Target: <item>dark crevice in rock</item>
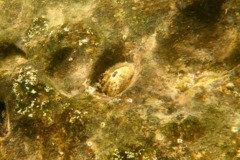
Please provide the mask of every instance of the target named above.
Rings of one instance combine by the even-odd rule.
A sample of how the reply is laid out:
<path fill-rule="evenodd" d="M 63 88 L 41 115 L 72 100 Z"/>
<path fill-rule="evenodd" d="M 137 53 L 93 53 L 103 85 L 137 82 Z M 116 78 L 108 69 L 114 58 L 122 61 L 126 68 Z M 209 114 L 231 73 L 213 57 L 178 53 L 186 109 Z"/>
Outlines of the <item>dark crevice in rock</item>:
<path fill-rule="evenodd" d="M 220 32 L 216 32 L 219 20 L 223 12 L 221 9 L 222 6 L 225 2 L 225 0 L 217 0 L 213 1 L 207 0 L 193 0 L 189 3 L 182 1 L 178 3 L 185 3 L 185 6 L 179 8 L 179 14 L 176 15 L 170 29 L 170 35 L 164 39 L 161 38 L 161 33 L 159 36 L 159 42 L 162 53 L 166 53 L 167 60 L 171 59 L 170 60 L 170 64 L 176 60 L 180 57 L 184 56 L 187 52 L 185 50 L 181 50 L 181 45 L 183 44 L 186 46 L 193 46 L 196 48 L 212 48 L 212 41 L 216 41 L 222 35 L 218 33 Z M 160 55 L 163 56 L 164 54 Z"/>
<path fill-rule="evenodd" d="M 209 37 L 215 39 L 218 37 L 212 37 L 216 35 L 211 35 L 216 29 L 216 24 L 218 21 L 220 17 L 222 12 L 221 7 L 224 4 L 225 0 L 218 0 L 214 1 L 206 0 L 195 0 L 193 3 L 185 7 L 184 9 L 180 10 L 180 14 L 175 17 L 173 24 L 173 29 L 172 27 L 173 32 L 169 38 L 165 41 L 164 40 L 164 44 L 170 44 L 177 43 L 181 41 L 183 41 L 190 35 L 194 35 L 198 36 L 198 34 L 201 38 L 200 40 L 204 42 L 208 42 Z"/>
<path fill-rule="evenodd" d="M 26 58 L 26 54 L 19 48 L 14 44 L 10 43 L 3 43 L 5 44 L 0 44 L 0 60 L 2 60 L 8 57 L 8 56 L 15 55 L 19 55 L 25 58 Z"/>
<path fill-rule="evenodd" d="M 65 62 L 68 62 L 68 59 L 73 51 L 73 49 L 69 47 L 64 47 L 66 48 L 63 48 L 57 51 L 54 55 L 51 61 L 50 62 L 49 66 L 47 67 L 47 71 L 51 74 L 52 74 L 57 71 L 62 69 L 61 68 L 63 65 L 64 67 Z"/>
<path fill-rule="evenodd" d="M 4 102 L 0 101 L 0 124 L 2 125 L 4 123 L 4 119 L 6 112 L 6 107 Z"/>
<path fill-rule="evenodd" d="M 227 58 L 226 56 L 226 59 L 224 61 L 225 63 L 232 67 L 234 67 L 238 65 L 239 65 L 240 61 L 240 48 L 239 44 L 237 45 L 236 46 L 233 50 Z"/>
<path fill-rule="evenodd" d="M 101 75 L 109 68 L 120 62 L 124 62 L 126 59 L 123 54 L 124 48 L 123 44 L 121 43 L 117 43 L 119 44 L 112 44 L 108 45 L 104 48 L 103 52 L 96 62 L 92 71 L 92 73 L 90 77 L 91 83 L 93 84 L 97 82 L 101 79 Z"/>
<path fill-rule="evenodd" d="M 225 2 L 227 0 L 213 0 L 215 1 L 209 0 L 195 0 L 191 5 L 187 6 L 183 9 L 181 11 L 182 14 L 187 17 L 203 23 L 213 23 L 217 22 L 221 14 L 221 7 Z"/>
<path fill-rule="evenodd" d="M 7 126 L 6 128 L 7 124 L 6 126 L 7 113 L 6 106 L 5 102 L 1 101 L 0 102 L 0 137 L 4 137 L 7 133 Z"/>

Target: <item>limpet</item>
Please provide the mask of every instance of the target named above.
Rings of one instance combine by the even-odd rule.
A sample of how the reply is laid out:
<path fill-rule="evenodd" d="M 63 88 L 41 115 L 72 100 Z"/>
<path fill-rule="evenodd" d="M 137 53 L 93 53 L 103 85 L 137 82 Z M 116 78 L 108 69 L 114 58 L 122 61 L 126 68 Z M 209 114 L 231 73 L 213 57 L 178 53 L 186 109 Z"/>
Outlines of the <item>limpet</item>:
<path fill-rule="evenodd" d="M 130 85 L 131 84 L 136 73 L 135 74 L 135 69 L 134 64 L 126 62 L 122 62 L 124 63 L 119 63 L 111 67 L 103 73 L 103 77 L 101 81 L 101 91 L 107 95 L 111 97 L 115 96 L 121 93 L 127 89 Z"/>

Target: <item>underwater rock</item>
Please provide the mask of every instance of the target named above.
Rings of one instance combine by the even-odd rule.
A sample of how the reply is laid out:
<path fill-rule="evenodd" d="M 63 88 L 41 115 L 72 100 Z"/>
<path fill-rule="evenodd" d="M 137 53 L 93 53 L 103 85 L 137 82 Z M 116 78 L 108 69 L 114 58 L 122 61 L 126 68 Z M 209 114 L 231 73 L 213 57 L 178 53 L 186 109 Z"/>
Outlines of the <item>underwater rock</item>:
<path fill-rule="evenodd" d="M 42 159 L 51 160 L 60 159 L 83 160 L 121 160 L 166 159 L 189 159 L 198 160 L 207 159 L 216 160 L 239 159 L 240 134 L 239 129 L 240 105 L 240 34 L 239 30 L 240 18 L 240 1 L 230 0 L 161 0 L 157 1 L 145 0 L 114 0 L 88 0 L 48 1 L 18 0 L 0 1 L 0 16 L 1 20 L 0 29 L 0 159 L 8 160 Z"/>

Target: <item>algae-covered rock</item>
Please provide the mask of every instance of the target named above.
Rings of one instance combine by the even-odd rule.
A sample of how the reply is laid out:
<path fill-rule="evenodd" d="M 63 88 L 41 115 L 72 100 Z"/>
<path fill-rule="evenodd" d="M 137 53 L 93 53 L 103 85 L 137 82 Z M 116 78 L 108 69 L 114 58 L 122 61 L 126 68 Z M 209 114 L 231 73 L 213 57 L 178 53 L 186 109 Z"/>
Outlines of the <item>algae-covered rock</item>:
<path fill-rule="evenodd" d="M 214 0 L 161 0 L 157 1 L 145 0 L 104 0 L 100 1 L 92 0 L 47 1 L 15 0 L 1 0 L 0 5 L 0 29 L 0 160 L 14 160 L 37 159 L 52 160 L 59 159 L 82 160 L 131 160 L 164 159 L 215 160 L 238 159 L 240 155 L 239 109 L 240 99 L 239 33 L 240 15 L 240 2 L 233 0 Z"/>

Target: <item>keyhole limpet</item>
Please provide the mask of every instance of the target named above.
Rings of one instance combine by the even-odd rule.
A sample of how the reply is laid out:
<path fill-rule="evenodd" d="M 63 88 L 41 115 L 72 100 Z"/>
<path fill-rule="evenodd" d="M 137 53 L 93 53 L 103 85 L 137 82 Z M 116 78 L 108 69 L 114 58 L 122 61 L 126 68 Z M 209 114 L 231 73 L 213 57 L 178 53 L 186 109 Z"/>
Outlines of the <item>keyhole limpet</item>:
<path fill-rule="evenodd" d="M 121 93 L 127 89 L 129 87 L 133 80 L 133 78 L 135 75 L 135 69 L 134 64 L 125 62 L 121 63 L 119 63 L 113 66 L 103 73 L 103 77 L 101 81 L 101 92 L 102 92 L 111 97 L 115 96 Z"/>

